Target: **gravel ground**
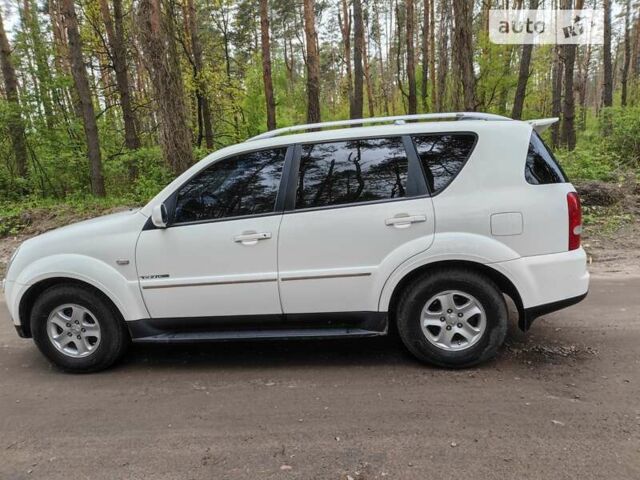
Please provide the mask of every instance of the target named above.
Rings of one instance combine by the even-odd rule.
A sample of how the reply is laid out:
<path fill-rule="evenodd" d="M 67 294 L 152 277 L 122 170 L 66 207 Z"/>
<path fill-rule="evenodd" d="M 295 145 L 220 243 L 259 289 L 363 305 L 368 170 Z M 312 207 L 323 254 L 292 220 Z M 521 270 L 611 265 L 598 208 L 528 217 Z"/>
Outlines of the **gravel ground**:
<path fill-rule="evenodd" d="M 426 367 L 410 359 L 394 337 L 354 341 L 242 343 L 189 346 L 135 346 L 121 365 L 101 374 L 77 376 L 60 373 L 39 354 L 32 342 L 17 338 L 6 314 L 5 304 L 0 303 L 0 478 L 183 479 L 418 479 L 593 478 L 640 479 L 640 277 L 609 278 L 595 276 L 589 297 L 581 304 L 538 320 L 529 334 L 523 336 L 512 324 L 506 345 L 496 359 L 476 369 L 449 371 Z"/>

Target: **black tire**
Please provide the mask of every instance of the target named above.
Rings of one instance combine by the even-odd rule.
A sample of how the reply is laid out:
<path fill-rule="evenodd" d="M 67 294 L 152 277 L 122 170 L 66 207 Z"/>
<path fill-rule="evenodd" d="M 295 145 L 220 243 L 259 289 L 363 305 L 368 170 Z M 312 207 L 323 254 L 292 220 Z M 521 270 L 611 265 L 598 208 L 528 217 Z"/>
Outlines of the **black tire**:
<path fill-rule="evenodd" d="M 32 309 L 30 318 L 32 335 L 38 348 L 47 358 L 64 371 L 75 373 L 88 373 L 103 370 L 109 367 L 123 356 L 130 341 L 129 335 L 123 320 L 116 308 L 101 296 L 90 290 L 77 285 L 68 284 L 54 286 L 44 291 L 36 300 Z M 55 308 L 67 304 L 76 304 L 89 310 L 94 315 L 100 326 L 100 341 L 95 350 L 85 357 L 75 358 L 67 355 L 56 348 L 49 337 L 46 326 L 48 317 Z"/>
<path fill-rule="evenodd" d="M 399 334 L 406 348 L 421 361 L 441 367 L 454 368 L 466 368 L 485 361 L 493 357 L 504 341 L 507 331 L 508 311 L 504 297 L 493 281 L 477 272 L 460 268 L 450 268 L 428 273 L 412 282 L 401 295 L 396 310 L 396 321 Z M 452 290 L 457 290 L 472 295 L 480 303 L 486 314 L 486 327 L 483 334 L 474 344 L 463 350 L 455 351 L 448 351 L 430 342 L 422 331 L 421 320 L 422 310 L 428 300 L 439 293 Z"/>

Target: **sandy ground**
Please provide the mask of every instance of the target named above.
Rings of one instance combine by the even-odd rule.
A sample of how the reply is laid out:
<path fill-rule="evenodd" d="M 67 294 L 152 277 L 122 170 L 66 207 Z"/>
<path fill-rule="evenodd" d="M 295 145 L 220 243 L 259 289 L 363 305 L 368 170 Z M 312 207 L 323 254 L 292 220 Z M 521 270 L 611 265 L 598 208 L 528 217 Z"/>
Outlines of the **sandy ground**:
<path fill-rule="evenodd" d="M 0 302 L 0 478 L 185 479 L 419 479 L 640 478 L 640 277 L 611 279 L 598 276 L 593 280 L 589 298 L 579 305 L 538 320 L 529 334 L 523 336 L 512 324 L 506 345 L 496 359 L 474 370 L 450 371 L 425 367 L 412 360 L 393 337 L 353 341 L 242 343 L 190 346 L 135 346 L 120 366 L 100 374 L 77 376 L 59 373 L 39 353 L 31 341 L 18 339 Z"/>

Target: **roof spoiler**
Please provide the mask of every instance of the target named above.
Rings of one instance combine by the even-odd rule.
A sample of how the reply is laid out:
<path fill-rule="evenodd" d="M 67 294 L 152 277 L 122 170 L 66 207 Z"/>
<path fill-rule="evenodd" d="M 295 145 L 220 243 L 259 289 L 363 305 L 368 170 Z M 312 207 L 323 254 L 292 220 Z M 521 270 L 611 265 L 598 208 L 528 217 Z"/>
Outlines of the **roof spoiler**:
<path fill-rule="evenodd" d="M 526 122 L 531 125 L 535 131 L 539 134 L 549 128 L 550 126 L 559 121 L 559 117 L 554 117 L 550 118 L 530 120 Z"/>

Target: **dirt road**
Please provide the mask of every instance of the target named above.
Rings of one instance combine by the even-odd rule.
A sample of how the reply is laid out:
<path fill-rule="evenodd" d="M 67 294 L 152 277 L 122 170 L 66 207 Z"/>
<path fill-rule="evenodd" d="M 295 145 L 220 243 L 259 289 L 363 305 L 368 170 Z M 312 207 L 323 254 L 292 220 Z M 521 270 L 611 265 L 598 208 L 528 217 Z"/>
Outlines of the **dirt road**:
<path fill-rule="evenodd" d="M 18 339 L 0 302 L 0 479 L 28 478 L 271 479 L 413 479 L 595 478 L 640 479 L 640 277 L 621 280 L 594 279 L 588 299 L 580 305 L 539 320 L 527 337 L 511 327 L 508 343 L 497 359 L 475 370 L 447 371 L 420 366 L 407 356 L 394 338 L 352 341 L 219 344 L 193 347 L 134 347 L 122 365 L 108 372 L 87 376 L 64 375 L 49 366 L 30 341 Z"/>

